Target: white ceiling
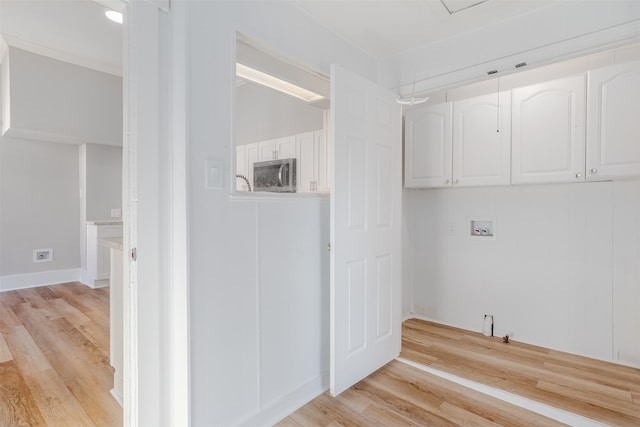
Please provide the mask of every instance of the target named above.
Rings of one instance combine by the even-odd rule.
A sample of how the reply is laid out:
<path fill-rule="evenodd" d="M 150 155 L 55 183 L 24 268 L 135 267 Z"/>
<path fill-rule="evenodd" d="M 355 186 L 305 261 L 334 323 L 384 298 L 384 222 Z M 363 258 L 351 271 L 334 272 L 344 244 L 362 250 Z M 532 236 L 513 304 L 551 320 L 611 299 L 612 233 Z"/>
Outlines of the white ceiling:
<path fill-rule="evenodd" d="M 547 6 L 554 1 L 548 0 L 409 0 L 358 1 L 298 0 L 291 3 L 375 59 L 380 59 L 445 38 L 467 32 Z M 0 0 L 0 32 L 10 45 L 120 75 L 122 48 L 121 26 L 105 19 L 104 11 L 107 5 L 117 8 L 123 4 L 117 0 Z"/>
<path fill-rule="evenodd" d="M 299 0 L 291 2 L 316 20 L 376 59 L 381 59 L 440 40 L 476 30 L 553 4 L 555 0 L 438 0 L 348 1 Z"/>
<path fill-rule="evenodd" d="M 121 75 L 122 53 L 122 26 L 106 19 L 104 13 L 107 4 L 118 6 L 120 2 L 103 1 L 99 3 L 91 0 L 0 0 L 0 33 L 9 45 L 54 58 L 71 62 L 113 74 Z"/>

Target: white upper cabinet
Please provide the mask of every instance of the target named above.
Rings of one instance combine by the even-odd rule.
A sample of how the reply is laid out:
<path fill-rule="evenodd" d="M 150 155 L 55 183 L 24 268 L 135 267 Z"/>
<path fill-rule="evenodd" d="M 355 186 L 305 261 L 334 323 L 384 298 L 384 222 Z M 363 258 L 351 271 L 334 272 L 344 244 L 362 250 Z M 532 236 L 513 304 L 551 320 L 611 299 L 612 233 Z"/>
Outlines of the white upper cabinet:
<path fill-rule="evenodd" d="M 453 186 L 509 185 L 510 181 L 511 159 L 511 100 L 509 91 L 504 91 L 499 94 L 495 93 L 454 102 L 453 109 Z"/>
<path fill-rule="evenodd" d="M 588 71 L 587 146 L 586 176 L 588 180 L 602 180 L 625 176 L 640 176 L 640 61 L 639 61 Z"/>
<path fill-rule="evenodd" d="M 305 192 L 328 191 L 327 187 L 326 172 L 326 144 L 323 131 L 314 131 L 296 135 L 298 157 L 297 158 L 297 187 L 299 192 Z"/>
<path fill-rule="evenodd" d="M 259 161 L 264 161 L 289 158 L 296 158 L 297 153 L 296 146 L 296 135 L 282 138 L 265 141 L 261 141 L 259 144 Z"/>
<path fill-rule="evenodd" d="M 449 187 L 451 182 L 452 160 L 452 104 L 448 102 L 423 107 L 408 111 L 405 116 L 405 187 L 409 188 L 440 187 Z"/>
<path fill-rule="evenodd" d="M 257 143 L 246 144 L 247 175 L 247 179 L 248 177 L 252 190 L 254 186 L 254 163 L 259 161 L 259 144 Z"/>
<path fill-rule="evenodd" d="M 247 158 L 246 154 L 247 150 L 246 151 L 247 145 L 236 146 L 236 175 L 241 175 L 248 178 L 248 165 Z M 248 187 L 245 181 L 240 178 L 236 177 L 236 191 L 248 191 Z"/>
<path fill-rule="evenodd" d="M 512 184 L 528 183 L 565 182 L 583 181 L 585 169 L 585 75 L 571 77 L 519 88 L 513 90 L 512 113 Z"/>
<path fill-rule="evenodd" d="M 295 135 L 283 138 L 279 138 L 277 141 L 277 159 L 293 158 L 297 158 L 297 150 L 296 139 Z"/>

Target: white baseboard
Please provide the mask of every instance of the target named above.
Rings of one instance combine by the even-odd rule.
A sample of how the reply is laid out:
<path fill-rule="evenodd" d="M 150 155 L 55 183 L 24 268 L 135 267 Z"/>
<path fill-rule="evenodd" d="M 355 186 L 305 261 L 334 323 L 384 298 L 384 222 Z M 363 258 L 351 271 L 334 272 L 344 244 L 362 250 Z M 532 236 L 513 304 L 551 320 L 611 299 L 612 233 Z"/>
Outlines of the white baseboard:
<path fill-rule="evenodd" d="M 30 288 L 55 284 L 79 281 L 81 278 L 81 268 L 74 268 L 72 269 L 56 270 L 14 275 L 0 276 L 0 292 L 14 290 Z"/>
<path fill-rule="evenodd" d="M 279 399 L 249 418 L 238 424 L 243 427 L 264 426 L 272 426 L 318 396 L 323 393 L 328 389 L 329 381 L 329 374 L 326 373 L 320 377 L 318 377 Z"/>
<path fill-rule="evenodd" d="M 113 387 L 110 391 L 110 393 L 112 396 L 118 403 L 122 408 L 123 406 L 123 399 L 122 395 L 119 391 L 114 388 Z"/>

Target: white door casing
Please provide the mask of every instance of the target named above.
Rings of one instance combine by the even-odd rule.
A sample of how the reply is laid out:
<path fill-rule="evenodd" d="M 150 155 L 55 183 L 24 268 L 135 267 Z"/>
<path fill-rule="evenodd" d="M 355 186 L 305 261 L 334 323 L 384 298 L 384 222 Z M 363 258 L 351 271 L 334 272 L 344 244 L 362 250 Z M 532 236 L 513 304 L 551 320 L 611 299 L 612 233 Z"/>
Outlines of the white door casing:
<path fill-rule="evenodd" d="M 401 225 L 402 170 L 401 110 L 393 94 L 369 81 L 338 66 L 331 65 L 331 149 L 333 172 L 331 202 L 330 371 L 330 393 L 335 396 L 395 358 L 400 353 L 401 339 Z"/>
<path fill-rule="evenodd" d="M 123 293 L 124 401 L 123 426 L 140 426 L 189 425 L 188 292 L 187 284 L 186 169 L 186 55 L 186 2 L 176 2 L 168 10 L 168 1 L 130 1 L 125 7 L 123 31 L 123 101 L 123 244 L 124 252 Z M 138 260 L 131 256 L 135 247 Z"/>

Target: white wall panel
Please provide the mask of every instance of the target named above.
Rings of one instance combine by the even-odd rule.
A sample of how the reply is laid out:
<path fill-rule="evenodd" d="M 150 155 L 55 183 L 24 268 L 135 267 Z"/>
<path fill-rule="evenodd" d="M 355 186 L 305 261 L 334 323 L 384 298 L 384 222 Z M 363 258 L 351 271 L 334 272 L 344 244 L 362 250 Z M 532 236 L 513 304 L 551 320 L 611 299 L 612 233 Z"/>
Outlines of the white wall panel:
<path fill-rule="evenodd" d="M 484 314 L 494 314 L 496 335 L 510 334 L 513 339 L 557 349 L 611 360 L 617 357 L 612 351 L 613 333 L 619 341 L 624 335 L 637 336 L 635 315 L 640 309 L 640 300 L 635 299 L 639 281 L 637 263 L 639 234 L 637 216 L 638 182 L 609 182 L 563 185 L 516 186 L 474 189 L 411 191 L 413 207 L 411 236 L 413 257 L 413 312 L 418 315 L 471 330 L 481 331 Z M 469 239 L 469 219 L 494 216 L 498 232 L 495 240 Z M 628 340 L 621 344 L 632 353 L 635 344 Z"/>
<path fill-rule="evenodd" d="M 263 202 L 231 201 L 229 195 L 232 184 L 228 178 L 221 189 L 206 189 L 203 181 L 206 158 L 220 160 L 226 177 L 231 178 L 233 154 L 235 148 L 233 108 L 236 30 L 316 70 L 328 74 L 330 62 L 339 63 L 372 79 L 376 77 L 376 63 L 295 8 L 282 2 L 190 2 L 188 6 L 188 74 L 189 196 L 189 250 L 191 354 L 191 421 L 193 425 L 222 426 L 242 424 L 263 425 L 272 424 L 323 390 L 327 384 L 322 383 L 323 365 L 298 365 L 290 371 L 280 363 L 292 359 L 303 364 L 323 357 L 328 363 L 328 348 L 317 344 L 328 338 L 328 330 L 319 332 L 305 320 L 299 325 L 290 325 L 299 309 L 309 311 L 302 319 L 310 319 L 323 309 L 328 310 L 328 300 L 315 300 L 311 306 L 307 294 L 299 294 L 305 285 L 318 296 L 321 283 L 328 283 L 328 276 L 317 277 L 316 271 L 329 275 L 322 267 L 323 258 L 316 256 L 317 244 L 325 254 L 328 241 L 321 240 L 318 233 L 320 212 L 328 211 L 328 206 L 316 202 L 284 203 L 275 202 L 263 208 Z M 278 272 L 286 269 L 283 284 L 275 284 L 279 277 L 274 270 L 263 270 L 282 248 L 301 248 Z M 272 369 L 285 377 L 277 379 L 272 389 L 262 388 L 259 368 L 263 362 L 278 364 Z M 279 348 L 288 327 L 299 333 L 298 327 L 305 329 L 305 336 L 298 336 L 290 342 L 299 342 L 300 346 Z M 263 358 L 259 345 L 261 336 L 270 336 L 274 346 Z M 268 227 L 272 218 L 290 218 L 289 222 L 277 224 L 272 232 L 257 226 L 264 221 Z M 305 375 L 316 380 L 310 387 L 294 388 Z M 271 237 L 264 243 L 269 252 L 258 255 L 261 233 Z M 280 351 L 291 351 L 290 359 L 279 359 Z M 269 293 L 259 293 L 260 284 L 271 287 Z M 303 267 L 309 272 L 301 281 Z M 300 230 L 307 230 L 310 234 L 301 235 Z M 259 323 L 261 318 L 266 322 L 263 328 Z"/>

